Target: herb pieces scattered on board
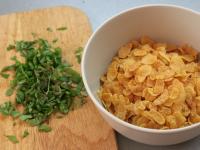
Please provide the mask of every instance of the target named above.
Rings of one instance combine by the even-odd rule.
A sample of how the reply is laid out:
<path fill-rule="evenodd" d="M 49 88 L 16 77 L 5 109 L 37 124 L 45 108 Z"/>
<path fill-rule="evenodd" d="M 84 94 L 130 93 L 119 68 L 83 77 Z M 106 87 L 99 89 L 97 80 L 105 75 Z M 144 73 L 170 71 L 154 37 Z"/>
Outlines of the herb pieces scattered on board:
<path fill-rule="evenodd" d="M 18 143 L 19 143 L 19 142 L 15 135 L 5 135 L 9 141 L 10 141 L 15 144 Z"/>
<path fill-rule="evenodd" d="M 14 62 L 14 64 L 3 68 L 0 75 L 7 73 L 7 71 L 14 71 L 14 78 L 11 80 L 10 85 L 6 93 L 7 96 L 11 96 L 16 91 L 16 96 L 15 103 L 6 102 L 0 106 L 0 112 L 4 115 L 10 115 L 14 117 L 18 117 L 19 119 L 28 123 L 32 126 L 38 126 L 39 131 L 49 132 L 52 129 L 45 124 L 44 124 L 50 117 L 54 113 L 58 113 L 67 114 L 71 110 L 82 105 L 84 102 L 84 97 L 86 96 L 83 84 L 82 79 L 79 73 L 72 69 L 72 66 L 68 63 L 62 60 L 61 49 L 57 47 L 53 47 L 47 40 L 43 39 L 38 39 L 31 41 L 16 41 L 14 45 L 9 46 L 8 50 L 15 50 L 20 53 L 24 60 L 25 61 L 20 61 L 16 56 L 11 58 Z M 23 105 L 24 109 L 21 113 L 17 110 L 17 105 Z"/>
<path fill-rule="evenodd" d="M 83 53 L 83 49 L 84 48 L 80 47 L 75 51 L 75 55 L 79 64 L 81 63 L 82 53 Z"/>
<path fill-rule="evenodd" d="M 55 30 L 61 31 L 66 30 L 67 30 L 67 27 L 63 27 L 65 26 L 61 27 L 60 27 Z"/>
<path fill-rule="evenodd" d="M 39 126 L 38 129 L 40 132 L 50 132 L 52 130 L 51 127 L 50 128 L 47 124 L 43 124 Z"/>
<path fill-rule="evenodd" d="M 29 134 L 28 130 L 25 130 L 22 136 L 22 138 L 24 138 L 28 136 Z"/>
<path fill-rule="evenodd" d="M 56 38 L 52 40 L 52 43 L 55 43 L 59 40 Z"/>

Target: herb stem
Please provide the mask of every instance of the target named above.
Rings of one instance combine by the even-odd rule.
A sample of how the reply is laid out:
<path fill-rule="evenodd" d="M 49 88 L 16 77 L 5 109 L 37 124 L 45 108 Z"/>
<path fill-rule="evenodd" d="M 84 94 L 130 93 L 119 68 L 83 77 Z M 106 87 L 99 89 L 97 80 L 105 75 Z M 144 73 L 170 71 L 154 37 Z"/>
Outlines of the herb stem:
<path fill-rule="evenodd" d="M 48 80 L 48 84 L 47 88 L 46 95 L 49 93 L 50 83 L 51 78 L 51 74 L 50 73 Z"/>

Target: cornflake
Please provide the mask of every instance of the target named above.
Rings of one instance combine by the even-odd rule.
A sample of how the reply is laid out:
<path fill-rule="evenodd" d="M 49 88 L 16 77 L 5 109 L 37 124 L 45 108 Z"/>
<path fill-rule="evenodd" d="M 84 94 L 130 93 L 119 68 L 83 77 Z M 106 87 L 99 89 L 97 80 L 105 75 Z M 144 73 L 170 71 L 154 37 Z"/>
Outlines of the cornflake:
<path fill-rule="evenodd" d="M 197 51 L 188 45 L 178 46 L 171 44 L 157 42 L 148 37 L 143 37 L 138 40 L 133 40 L 119 48 L 118 55 L 114 57 L 108 68 L 106 73 L 100 78 L 101 86 L 98 92 L 99 97 L 107 110 L 119 118 L 130 123 L 141 127 L 165 130 L 187 126 L 200 121 L 200 66 L 197 62 Z"/>

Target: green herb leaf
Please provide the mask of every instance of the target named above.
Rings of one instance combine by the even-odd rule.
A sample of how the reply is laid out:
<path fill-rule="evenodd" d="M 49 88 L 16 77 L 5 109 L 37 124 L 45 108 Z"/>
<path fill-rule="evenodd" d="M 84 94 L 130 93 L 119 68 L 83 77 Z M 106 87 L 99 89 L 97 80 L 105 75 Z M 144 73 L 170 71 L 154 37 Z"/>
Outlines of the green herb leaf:
<path fill-rule="evenodd" d="M 75 52 L 76 57 L 79 64 L 81 63 L 81 60 L 83 49 L 82 47 L 79 47 Z"/>
<path fill-rule="evenodd" d="M 19 143 L 19 142 L 15 135 L 5 135 L 9 141 L 10 141 L 15 144 L 18 143 Z"/>
<path fill-rule="evenodd" d="M 11 102 L 9 100 L 8 102 L 4 102 L 6 103 L 0 105 L 0 113 L 6 116 L 11 115 L 14 110 L 15 112 L 15 109 Z"/>
<path fill-rule="evenodd" d="M 9 51 L 15 49 L 15 45 L 11 45 L 11 44 L 7 47 L 7 51 Z"/>
<path fill-rule="evenodd" d="M 52 39 L 52 43 L 56 43 L 58 40 L 56 37 L 53 41 Z"/>
<path fill-rule="evenodd" d="M 28 130 L 25 130 L 22 136 L 22 138 L 24 138 L 28 136 L 29 134 Z"/>
<path fill-rule="evenodd" d="M 52 130 L 51 127 L 50 128 L 47 124 L 43 124 L 39 126 L 38 129 L 40 132 L 50 132 Z"/>
<path fill-rule="evenodd" d="M 7 96 L 11 96 L 13 94 L 14 90 L 13 88 L 9 88 L 8 90 L 7 88 L 6 95 Z"/>
<path fill-rule="evenodd" d="M 74 70 L 71 68 L 66 68 L 66 71 L 68 75 L 71 79 L 73 82 L 78 83 L 82 80 L 82 79 L 79 73 Z"/>
<path fill-rule="evenodd" d="M 37 118 L 32 119 L 26 120 L 31 126 L 37 126 L 41 124 L 42 122 L 43 121 Z"/>
<path fill-rule="evenodd" d="M 67 30 L 67 27 L 60 27 L 55 30 L 61 31 L 66 30 Z"/>
<path fill-rule="evenodd" d="M 11 66 L 7 66 L 2 69 L 1 72 L 3 72 L 15 70 L 15 65 L 9 65 Z M 14 57 L 16 57 L 15 55 Z"/>
<path fill-rule="evenodd" d="M 23 121 L 24 121 L 31 118 L 33 117 L 30 115 L 22 115 L 18 118 Z"/>
<path fill-rule="evenodd" d="M 18 111 L 15 110 L 11 112 L 11 117 L 12 115 L 15 119 L 16 118 L 20 116 L 22 114 Z"/>
<path fill-rule="evenodd" d="M 49 27 L 48 26 L 46 30 L 50 32 L 53 32 L 53 30 Z"/>
<path fill-rule="evenodd" d="M 0 74 L 3 78 L 7 79 L 8 77 L 9 79 L 9 74 L 3 73 Z"/>

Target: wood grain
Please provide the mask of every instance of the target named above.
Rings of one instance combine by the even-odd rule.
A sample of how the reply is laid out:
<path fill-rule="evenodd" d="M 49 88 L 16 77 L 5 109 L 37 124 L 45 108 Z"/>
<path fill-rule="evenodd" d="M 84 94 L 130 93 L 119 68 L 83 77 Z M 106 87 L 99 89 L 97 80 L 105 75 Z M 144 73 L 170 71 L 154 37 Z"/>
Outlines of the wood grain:
<path fill-rule="evenodd" d="M 87 98 L 87 103 L 77 110 L 71 112 L 65 117 L 61 119 L 57 119 L 53 116 L 50 120 L 50 125 L 53 129 L 53 131 L 49 133 L 41 133 L 35 128 L 29 126 L 21 122 L 17 121 L 17 125 L 13 127 L 13 119 L 0 116 L 0 150 L 80 150 L 113 150 L 117 149 L 114 132 L 99 114 L 89 98 Z M 55 44 L 63 49 L 63 58 L 73 64 L 76 70 L 80 71 L 80 66 L 77 62 L 75 57 L 74 52 L 79 46 L 84 46 L 91 34 L 91 28 L 88 19 L 84 13 L 77 9 L 69 7 L 56 7 L 54 8 L 42 9 L 29 12 L 19 13 L 1 16 L 0 17 L 0 69 L 7 65 L 12 64 L 10 57 L 17 54 L 14 51 L 10 52 L 6 52 L 6 46 L 16 40 L 28 40 L 33 39 L 32 32 L 36 33 L 39 37 L 47 39 L 51 41 L 56 38 L 60 40 Z M 8 97 L 5 96 L 6 87 L 8 87 L 9 81 L 0 77 L 0 103 L 9 100 L 14 100 L 14 96 Z M 9 141 L 8 141 L 4 135 L 16 135 L 21 142 L 18 144 L 13 144 Z M 21 137 L 25 129 L 28 129 L 30 134 L 27 138 L 23 139 Z M 62 26 L 67 26 L 67 31 L 56 31 L 57 28 Z M 48 27 L 52 28 L 54 32 L 49 32 L 45 29 Z"/>

